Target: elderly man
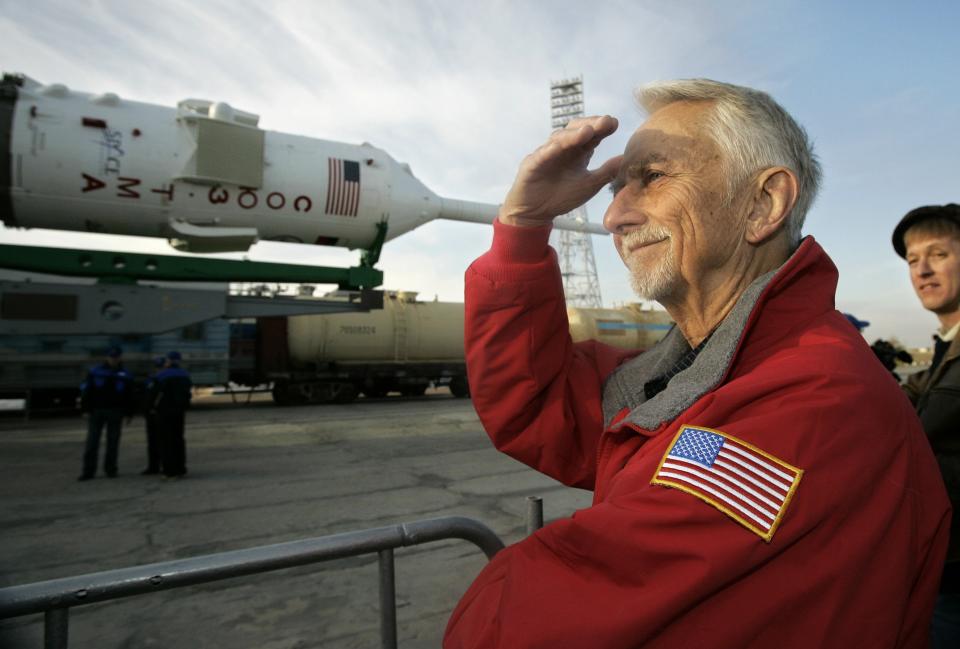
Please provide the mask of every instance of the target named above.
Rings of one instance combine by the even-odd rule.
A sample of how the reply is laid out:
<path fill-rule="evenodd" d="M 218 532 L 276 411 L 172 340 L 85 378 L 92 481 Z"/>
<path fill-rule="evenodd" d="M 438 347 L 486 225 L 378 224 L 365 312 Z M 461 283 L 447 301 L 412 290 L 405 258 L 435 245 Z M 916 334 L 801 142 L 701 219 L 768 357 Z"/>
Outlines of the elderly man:
<path fill-rule="evenodd" d="M 805 132 L 765 93 L 704 79 L 650 84 L 637 93 L 650 118 L 632 135 L 624 153 L 592 171 L 586 169 L 595 147 L 618 127 L 611 116 L 577 119 L 524 160 L 496 221 L 493 245 L 466 273 L 467 357 L 472 399 L 496 447 L 566 484 L 595 491 L 593 506 L 553 523 L 494 557 L 465 594 L 449 621 L 444 647 L 563 648 L 923 647 L 948 539 L 949 505 L 934 460 L 910 404 L 852 326 L 833 306 L 837 269 L 813 238 L 800 239 L 802 221 L 816 194 L 820 173 Z M 611 180 L 614 196 L 604 221 L 639 293 L 664 305 L 678 325 L 653 349 L 633 358 L 597 343 L 571 344 L 556 256 L 547 244 L 551 219 L 583 203 Z"/>
<path fill-rule="evenodd" d="M 960 204 L 920 206 L 905 215 L 893 232 L 894 250 L 907 261 L 912 284 L 924 308 L 938 316 L 940 327 L 934 336 L 935 353 L 929 370 L 910 375 L 904 387 L 920 418 L 940 467 L 952 504 L 960 503 L 960 360 L 960 257 Z M 936 649 L 960 647 L 960 517 L 955 517 L 952 524 L 951 539 L 932 627 L 933 645 Z"/>

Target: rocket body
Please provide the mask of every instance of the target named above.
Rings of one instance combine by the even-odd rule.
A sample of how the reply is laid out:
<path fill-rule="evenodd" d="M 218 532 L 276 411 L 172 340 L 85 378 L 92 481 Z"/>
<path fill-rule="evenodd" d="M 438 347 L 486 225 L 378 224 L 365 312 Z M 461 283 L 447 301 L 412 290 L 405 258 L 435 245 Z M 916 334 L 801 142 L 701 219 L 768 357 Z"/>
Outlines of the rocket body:
<path fill-rule="evenodd" d="M 371 144 L 356 145 L 259 129 L 257 116 L 217 102 L 189 99 L 172 108 L 122 99 L 111 93 L 95 95 L 73 91 L 60 84 L 42 85 L 28 78 L 5 76 L 0 94 L 0 146 L 6 145 L 9 154 L 0 165 L 0 218 L 7 226 L 82 231 L 168 238 L 176 248 L 197 252 L 243 250 L 259 239 L 366 249 L 376 241 L 378 223 L 387 222 L 387 241 L 437 218 L 491 223 L 499 206 L 438 197 L 413 175 L 410 168 Z M 559 221 L 557 226 L 602 233 L 596 225 Z"/>

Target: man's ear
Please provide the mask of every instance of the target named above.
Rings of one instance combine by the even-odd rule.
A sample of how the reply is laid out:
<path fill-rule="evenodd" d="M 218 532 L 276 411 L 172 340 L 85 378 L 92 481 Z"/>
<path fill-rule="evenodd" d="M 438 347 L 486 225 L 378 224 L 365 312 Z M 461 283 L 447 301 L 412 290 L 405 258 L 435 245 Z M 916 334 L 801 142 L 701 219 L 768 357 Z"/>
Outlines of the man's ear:
<path fill-rule="evenodd" d="M 772 167 L 762 171 L 754 181 L 755 190 L 746 225 L 746 241 L 752 244 L 759 244 L 773 236 L 782 229 L 797 200 L 799 189 L 799 183 L 793 171 L 784 167 Z"/>

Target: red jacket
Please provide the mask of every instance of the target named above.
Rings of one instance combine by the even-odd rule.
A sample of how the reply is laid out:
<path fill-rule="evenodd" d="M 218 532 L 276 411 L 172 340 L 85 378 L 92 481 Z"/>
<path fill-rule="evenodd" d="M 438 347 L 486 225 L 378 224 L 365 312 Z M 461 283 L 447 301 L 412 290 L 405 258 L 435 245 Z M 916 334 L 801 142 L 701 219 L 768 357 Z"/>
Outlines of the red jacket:
<path fill-rule="evenodd" d="M 482 571 L 453 612 L 444 641 L 445 648 L 544 648 L 552 649 L 808 647 L 924 647 L 947 544 L 950 510 L 937 466 L 909 402 L 855 330 L 834 307 L 837 268 L 810 237 L 778 271 L 756 281 L 716 331 L 688 371 L 677 375 L 663 392 L 646 401 L 642 381 L 669 367 L 686 346 L 677 330 L 638 358 L 597 343 L 572 344 L 568 334 L 561 282 L 554 252 L 547 245 L 548 228 L 524 229 L 497 224 L 492 249 L 471 266 L 466 275 L 466 349 L 472 397 L 485 429 L 499 449 L 568 485 L 594 490 L 594 505 L 555 522 L 497 555 Z M 777 499 L 756 488 L 775 523 L 758 524 L 766 514 L 741 514 L 703 489 L 667 478 L 680 433 L 694 427 L 750 453 L 777 474 L 789 491 Z"/>

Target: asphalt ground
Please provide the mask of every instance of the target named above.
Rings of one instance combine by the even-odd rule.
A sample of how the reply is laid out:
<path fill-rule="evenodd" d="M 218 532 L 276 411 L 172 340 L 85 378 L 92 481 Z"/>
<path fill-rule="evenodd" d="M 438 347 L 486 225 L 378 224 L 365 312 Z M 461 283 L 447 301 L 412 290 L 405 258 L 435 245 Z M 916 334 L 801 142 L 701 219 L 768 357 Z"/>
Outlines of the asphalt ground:
<path fill-rule="evenodd" d="M 12 410 L 0 414 L 0 587 L 450 515 L 466 516 L 486 523 L 509 545 L 525 535 L 526 496 L 543 496 L 547 522 L 589 505 L 591 494 L 566 487 L 493 450 L 469 402 L 438 390 L 422 398 L 389 398 L 332 406 L 275 407 L 264 394 L 245 405 L 233 405 L 229 396 L 201 397 L 187 416 L 188 477 L 171 481 L 138 474 L 147 462 L 142 418 L 125 427 L 121 443 L 119 477 L 78 483 L 86 422 L 76 416 L 30 418 Z M 73 608 L 69 616 L 71 649 L 229 647 L 239 649 L 363 648 L 380 646 L 377 557 L 373 554 Z M 477 547 L 465 541 L 452 540 L 395 550 L 399 648 L 438 648 L 450 611 L 487 559 Z M 43 647 L 43 617 L 32 615 L 0 621 L 0 648 Z"/>

